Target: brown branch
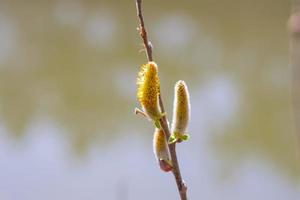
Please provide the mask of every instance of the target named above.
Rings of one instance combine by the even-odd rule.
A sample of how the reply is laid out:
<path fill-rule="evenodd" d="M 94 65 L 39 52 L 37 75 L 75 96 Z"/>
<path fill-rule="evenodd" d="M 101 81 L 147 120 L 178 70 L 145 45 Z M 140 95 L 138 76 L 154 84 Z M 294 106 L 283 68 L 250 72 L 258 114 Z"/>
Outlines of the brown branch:
<path fill-rule="evenodd" d="M 176 143 L 172 143 L 174 144 L 168 144 L 171 157 L 172 161 L 173 169 L 172 171 L 176 181 L 177 186 L 180 196 L 181 200 L 187 200 L 187 187 L 182 178 L 178 161 L 176 151 Z M 168 142 L 168 140 L 171 134 L 170 133 L 167 121 L 166 115 L 164 115 L 163 118 L 160 119 L 160 123 Z M 165 112 L 163 102 L 160 94 L 159 97 L 159 102 L 161 109 L 161 110 L 163 113 Z"/>
<path fill-rule="evenodd" d="M 176 151 L 176 143 L 174 143 L 168 145 L 172 161 L 173 167 L 173 168 L 172 172 L 175 178 L 179 194 L 180 194 L 180 199 L 183 200 L 187 200 L 187 187 L 182 178 L 178 161 Z M 146 51 L 146 53 L 148 61 L 153 61 L 152 52 L 152 48 L 151 44 L 148 39 L 146 30 L 143 17 L 141 3 L 142 5 L 142 0 L 136 0 L 137 15 L 139 19 L 140 24 L 138 30 L 140 31 L 140 35 L 143 41 Z M 160 119 L 160 123 L 163 131 L 167 140 L 167 142 L 170 136 L 170 132 L 166 115 L 165 115 Z M 162 113 L 165 113 L 164 105 L 162 100 L 161 93 L 159 95 L 159 103 L 161 110 Z"/>
<path fill-rule="evenodd" d="M 152 52 L 152 46 L 150 42 L 148 40 L 147 34 L 146 30 L 142 13 L 142 9 L 141 4 L 142 4 L 142 0 L 136 0 L 137 15 L 139 19 L 140 23 L 138 30 L 140 31 L 140 35 L 142 39 L 146 50 L 147 60 L 149 61 L 153 61 Z"/>

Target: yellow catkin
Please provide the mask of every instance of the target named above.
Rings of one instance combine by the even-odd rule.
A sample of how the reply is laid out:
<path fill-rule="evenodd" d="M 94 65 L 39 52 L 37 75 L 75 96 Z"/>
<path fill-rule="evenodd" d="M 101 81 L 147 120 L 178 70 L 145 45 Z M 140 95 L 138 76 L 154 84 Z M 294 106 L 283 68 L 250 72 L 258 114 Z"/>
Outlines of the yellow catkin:
<path fill-rule="evenodd" d="M 139 72 L 137 80 L 137 87 L 138 85 L 137 94 L 137 98 L 141 105 L 143 109 L 143 110 L 148 117 L 155 121 L 159 119 L 161 115 L 158 103 L 158 97 L 160 90 L 158 75 L 158 68 L 156 63 L 154 62 L 149 62 L 146 64 L 141 66 L 140 72 Z"/>
<path fill-rule="evenodd" d="M 153 148 L 155 156 L 158 162 L 161 169 L 162 170 L 166 172 L 170 171 L 172 170 L 172 166 L 169 152 L 167 143 L 163 130 L 161 129 L 156 128 L 155 131 L 153 141 Z"/>
<path fill-rule="evenodd" d="M 179 138 L 184 134 L 186 134 L 187 129 L 190 116 L 190 105 L 189 94 L 188 89 L 184 81 L 180 80 L 175 85 L 175 95 L 173 109 L 173 110 L 172 133 L 176 135 L 175 136 Z"/>

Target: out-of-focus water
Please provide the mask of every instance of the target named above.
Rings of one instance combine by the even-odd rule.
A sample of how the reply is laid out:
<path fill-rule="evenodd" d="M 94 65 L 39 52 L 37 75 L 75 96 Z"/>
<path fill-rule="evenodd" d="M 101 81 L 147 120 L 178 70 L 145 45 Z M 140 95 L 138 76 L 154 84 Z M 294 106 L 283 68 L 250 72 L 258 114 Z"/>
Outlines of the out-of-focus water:
<path fill-rule="evenodd" d="M 136 31 L 137 23 L 134 1 L 80 1 L 76 0 L 38 1 L 1 0 L 0 15 L 0 200 L 54 200 L 70 199 L 75 200 L 90 199 L 125 200 L 178 199 L 175 183 L 171 174 L 162 173 L 157 166 L 152 151 L 152 125 L 132 112 L 137 105 L 135 81 L 139 67 L 146 59 L 143 53 L 139 53 L 141 41 Z M 191 139 L 177 148 L 183 176 L 189 187 L 188 196 L 192 199 L 227 200 L 267 200 L 295 200 L 300 198 L 300 168 L 298 160 L 291 93 L 291 70 L 289 66 L 288 36 L 286 26 L 290 11 L 289 1 L 283 0 L 274 1 L 268 0 L 241 1 L 237 0 L 166 1 L 144 0 L 144 10 L 148 31 L 154 47 L 154 57 L 159 66 L 162 92 L 169 119 L 172 113 L 173 85 L 179 79 L 185 80 L 190 88 L 192 115 L 189 131 Z"/>

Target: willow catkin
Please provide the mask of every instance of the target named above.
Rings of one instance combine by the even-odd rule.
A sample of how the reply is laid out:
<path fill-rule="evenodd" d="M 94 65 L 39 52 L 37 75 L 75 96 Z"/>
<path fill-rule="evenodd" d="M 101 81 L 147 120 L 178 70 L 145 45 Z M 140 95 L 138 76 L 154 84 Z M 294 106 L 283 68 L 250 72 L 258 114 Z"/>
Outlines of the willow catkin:
<path fill-rule="evenodd" d="M 173 108 L 173 113 L 172 130 L 171 128 L 172 133 L 176 138 L 180 139 L 186 133 L 190 116 L 190 105 L 189 94 L 188 89 L 184 81 L 180 80 L 175 85 L 175 94 Z"/>
<path fill-rule="evenodd" d="M 161 169 L 162 170 L 166 172 L 171 171 L 172 169 L 172 167 L 170 155 L 169 151 L 168 146 L 165 135 L 162 129 L 156 128 L 154 133 L 153 142 L 153 150 L 156 158 L 158 162 Z"/>
<path fill-rule="evenodd" d="M 146 64 L 142 65 L 140 71 L 138 75 L 137 82 L 138 89 L 137 90 L 137 98 L 141 105 L 143 109 L 143 110 L 148 117 L 154 121 L 157 121 L 161 116 L 161 115 L 158 102 L 158 97 L 160 90 L 160 88 L 158 76 L 158 68 L 156 63 L 154 62 L 149 62 Z"/>

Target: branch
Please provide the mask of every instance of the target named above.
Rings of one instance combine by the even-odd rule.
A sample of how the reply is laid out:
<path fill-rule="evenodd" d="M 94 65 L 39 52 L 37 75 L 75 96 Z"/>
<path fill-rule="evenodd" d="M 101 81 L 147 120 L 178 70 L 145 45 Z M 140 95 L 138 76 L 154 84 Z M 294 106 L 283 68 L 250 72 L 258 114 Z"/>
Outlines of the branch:
<path fill-rule="evenodd" d="M 187 200 L 187 187 L 182 178 L 178 161 L 176 151 L 176 143 L 174 143 L 168 145 L 172 161 L 173 168 L 172 172 L 175 178 L 178 190 L 181 200 Z M 146 53 L 148 61 L 153 61 L 152 52 L 152 48 L 151 44 L 148 40 L 147 34 L 143 17 L 141 3 L 142 5 L 142 0 L 136 0 L 137 15 L 139 19 L 140 24 L 138 29 L 144 45 L 146 50 Z M 168 142 L 169 137 L 171 136 L 167 120 L 166 115 L 165 115 L 160 119 L 160 123 L 163 131 Z M 159 95 L 159 102 L 162 114 L 163 113 L 165 113 L 164 105 L 162 100 L 161 93 Z"/>
<path fill-rule="evenodd" d="M 149 61 L 153 61 L 152 52 L 152 46 L 150 42 L 148 40 L 147 34 L 146 30 L 142 13 L 142 7 L 141 9 L 142 0 L 136 0 L 137 15 L 139 19 L 140 23 L 138 30 L 140 31 L 140 35 L 142 39 L 146 50 L 147 60 Z"/>

